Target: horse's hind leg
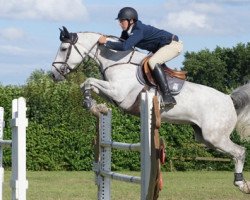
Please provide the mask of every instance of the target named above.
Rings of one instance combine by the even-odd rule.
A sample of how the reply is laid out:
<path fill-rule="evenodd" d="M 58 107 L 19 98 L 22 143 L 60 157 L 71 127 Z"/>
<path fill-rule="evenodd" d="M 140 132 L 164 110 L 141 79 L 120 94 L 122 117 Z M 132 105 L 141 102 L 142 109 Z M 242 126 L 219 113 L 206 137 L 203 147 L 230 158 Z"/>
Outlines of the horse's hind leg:
<path fill-rule="evenodd" d="M 215 149 L 214 146 L 203 138 L 202 131 L 200 127 L 198 125 L 194 124 L 193 126 L 192 124 L 192 127 L 194 131 L 195 135 L 195 138 L 196 142 L 205 144 L 208 149 L 211 149 L 219 151 L 217 150 L 219 149 Z"/>
<path fill-rule="evenodd" d="M 235 176 L 234 183 L 237 187 L 238 186 L 241 191 L 246 193 L 250 193 L 250 182 L 246 182 L 243 178 L 243 174 L 242 174 L 244 166 L 245 158 L 245 152 L 246 152 L 245 148 L 234 143 L 230 140 L 229 135 L 231 134 L 222 134 L 222 132 L 213 132 L 213 134 L 205 134 L 206 131 L 203 131 L 203 136 L 204 140 L 212 145 L 216 150 L 224 152 L 232 156 L 234 160 L 235 164 Z"/>
<path fill-rule="evenodd" d="M 229 139 L 228 140 L 225 144 L 225 147 L 223 148 L 220 147 L 220 150 L 221 149 L 227 153 L 228 153 L 233 156 L 234 161 L 235 165 L 234 184 L 239 187 L 240 190 L 245 193 L 250 193 L 250 182 L 245 181 L 243 177 L 243 170 L 244 166 L 246 149 L 245 148 L 234 143 Z"/>

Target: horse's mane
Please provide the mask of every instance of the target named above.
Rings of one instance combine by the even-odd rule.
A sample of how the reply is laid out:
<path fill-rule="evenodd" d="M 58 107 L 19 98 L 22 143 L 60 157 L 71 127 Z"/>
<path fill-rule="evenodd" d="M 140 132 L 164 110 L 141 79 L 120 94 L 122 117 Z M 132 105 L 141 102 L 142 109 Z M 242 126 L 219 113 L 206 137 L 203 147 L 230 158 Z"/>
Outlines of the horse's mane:
<path fill-rule="evenodd" d="M 98 32 L 86 31 L 82 32 L 77 32 L 80 33 L 84 33 L 82 34 L 87 33 L 91 33 L 101 35 L 103 35 L 109 38 L 117 40 L 121 40 L 122 42 L 123 39 L 119 37 L 112 35 L 106 35 L 102 33 Z"/>

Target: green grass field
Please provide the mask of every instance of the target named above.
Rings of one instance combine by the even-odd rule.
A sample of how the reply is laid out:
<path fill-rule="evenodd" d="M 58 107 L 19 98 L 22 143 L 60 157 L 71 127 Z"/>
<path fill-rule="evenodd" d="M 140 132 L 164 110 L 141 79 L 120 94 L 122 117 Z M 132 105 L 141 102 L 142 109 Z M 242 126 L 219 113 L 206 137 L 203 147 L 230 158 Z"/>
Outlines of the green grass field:
<path fill-rule="evenodd" d="M 196 171 L 194 172 L 163 172 L 164 183 L 164 187 L 160 194 L 159 200 L 250 200 L 250 194 L 242 194 L 233 184 L 233 172 L 216 172 Z M 27 192 L 28 196 L 27 200 L 97 200 L 97 188 L 94 182 L 94 172 L 47 172 L 43 171 L 41 172 L 28 172 L 27 174 L 29 183 L 29 187 Z M 112 200 L 140 200 L 140 186 L 136 184 L 127 183 L 116 181 L 112 181 Z M 4 195 L 3 200 L 11 200 L 11 192 L 9 186 L 10 171 L 5 172 L 4 191 Z M 250 181 L 250 172 L 244 173 L 246 179 Z M 128 172 L 128 174 L 140 176 L 139 172 Z"/>

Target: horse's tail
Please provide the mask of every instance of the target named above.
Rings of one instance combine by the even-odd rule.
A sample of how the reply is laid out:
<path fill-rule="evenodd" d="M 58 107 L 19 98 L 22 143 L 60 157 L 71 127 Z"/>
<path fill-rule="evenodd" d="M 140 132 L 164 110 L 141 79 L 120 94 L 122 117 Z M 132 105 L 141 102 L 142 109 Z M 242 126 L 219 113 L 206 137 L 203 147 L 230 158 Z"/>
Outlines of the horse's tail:
<path fill-rule="evenodd" d="M 250 83 L 249 83 L 240 87 L 233 91 L 231 95 L 230 95 L 233 101 L 238 117 L 238 119 L 236 127 L 237 132 L 240 134 L 241 138 L 245 139 L 249 141 L 250 139 Z"/>

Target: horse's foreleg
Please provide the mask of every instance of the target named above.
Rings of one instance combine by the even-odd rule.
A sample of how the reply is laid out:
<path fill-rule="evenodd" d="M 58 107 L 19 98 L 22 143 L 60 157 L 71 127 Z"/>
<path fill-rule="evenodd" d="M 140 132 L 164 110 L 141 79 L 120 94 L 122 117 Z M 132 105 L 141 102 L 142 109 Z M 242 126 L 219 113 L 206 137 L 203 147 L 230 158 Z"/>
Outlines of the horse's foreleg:
<path fill-rule="evenodd" d="M 86 86 L 82 88 L 82 89 L 84 96 L 84 100 L 83 104 L 85 108 L 90 109 L 95 103 L 95 102 L 92 98 L 91 93 L 91 89 L 89 85 L 84 85 Z"/>
<path fill-rule="evenodd" d="M 113 100 L 118 102 L 122 101 L 125 97 L 126 95 L 126 91 L 124 90 L 125 92 L 122 91 L 117 89 L 117 85 L 119 85 L 119 83 L 116 84 L 111 82 L 101 80 L 93 78 L 88 78 L 81 86 L 82 89 L 87 87 L 93 91 L 98 94 L 101 93 L 107 97 Z"/>
<path fill-rule="evenodd" d="M 94 114 L 97 117 L 99 117 L 101 112 L 102 113 L 104 114 L 108 113 L 108 107 L 104 104 L 96 104 L 96 102 L 93 98 L 92 100 L 91 91 L 91 90 L 89 86 L 88 85 L 84 85 L 87 86 L 83 88 L 84 97 L 84 101 L 83 103 L 85 108 L 89 109 L 93 115 Z"/>
<path fill-rule="evenodd" d="M 100 113 L 107 113 L 108 111 L 108 109 L 106 105 L 104 104 L 96 104 L 95 100 L 91 98 L 91 90 L 98 94 L 101 93 L 110 98 L 114 100 L 115 100 L 113 96 L 115 95 L 114 89 L 111 84 L 107 81 L 105 81 L 93 78 L 88 78 L 82 85 L 81 83 L 81 88 L 84 94 L 84 106 L 92 112 L 95 116 L 99 116 Z"/>

